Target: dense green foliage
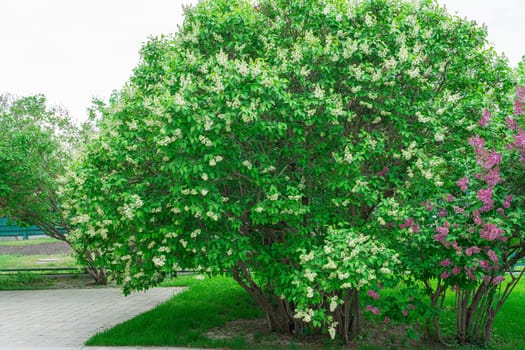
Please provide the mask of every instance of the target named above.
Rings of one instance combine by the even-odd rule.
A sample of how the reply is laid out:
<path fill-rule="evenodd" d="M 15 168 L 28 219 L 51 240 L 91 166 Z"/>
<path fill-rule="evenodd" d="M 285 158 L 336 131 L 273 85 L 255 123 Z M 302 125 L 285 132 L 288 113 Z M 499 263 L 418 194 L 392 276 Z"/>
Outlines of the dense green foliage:
<path fill-rule="evenodd" d="M 465 167 L 459 167 L 454 160 L 470 151 L 467 140 L 477 129 L 483 110 L 490 107 L 498 121 L 512 106 L 513 72 L 488 44 L 485 30 L 474 23 L 449 15 L 432 1 L 371 0 L 358 2 L 309 0 L 305 1 L 264 0 L 255 5 L 248 1 L 209 0 L 187 11 L 183 28 L 174 35 L 150 40 L 142 49 L 142 59 L 126 86 L 101 110 L 100 133 L 75 167 L 73 181 L 67 189 L 77 249 L 91 250 L 96 263 L 109 267 L 126 291 L 154 286 L 175 269 L 191 268 L 213 273 L 229 273 L 262 306 L 271 329 L 300 334 L 311 322 L 315 329 L 346 340 L 359 333 L 358 290 L 377 289 L 377 280 L 394 277 L 422 257 L 412 254 L 401 256 L 404 240 L 395 240 L 398 224 L 412 215 L 405 210 L 415 201 L 440 198 L 464 175 Z"/>

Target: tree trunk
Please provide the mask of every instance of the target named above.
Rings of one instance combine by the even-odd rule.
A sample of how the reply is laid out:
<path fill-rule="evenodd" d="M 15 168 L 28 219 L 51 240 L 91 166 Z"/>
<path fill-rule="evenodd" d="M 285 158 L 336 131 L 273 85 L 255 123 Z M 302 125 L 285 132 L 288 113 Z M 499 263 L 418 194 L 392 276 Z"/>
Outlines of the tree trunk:
<path fill-rule="evenodd" d="M 295 336 L 302 337 L 308 334 L 314 334 L 320 330 L 310 325 L 306 326 L 302 320 L 295 318 L 295 306 L 287 301 L 274 294 L 270 291 L 264 292 L 262 288 L 255 283 L 248 270 L 241 261 L 236 266 L 232 268 L 233 277 L 240 286 L 248 292 L 264 312 L 266 320 L 269 330 Z M 336 330 L 336 334 L 347 344 L 359 334 L 360 330 L 360 324 L 359 293 L 355 288 L 337 296 L 343 298 L 344 302 L 340 305 L 331 313 L 334 319 L 337 323 Z M 328 310 L 330 305 L 322 305 Z M 324 303 L 328 303 L 329 297 Z"/>
<path fill-rule="evenodd" d="M 90 256 L 89 252 L 84 255 L 84 260 L 86 264 L 86 272 L 92 277 L 95 282 L 96 285 L 106 285 L 108 281 L 107 280 L 107 273 L 105 269 L 96 266 Z"/>
<path fill-rule="evenodd" d="M 303 335 L 297 332 L 302 329 L 299 321 L 294 318 L 294 306 L 290 304 L 276 295 L 271 295 L 267 296 L 260 287 L 255 283 L 247 269 L 242 262 L 239 262 L 236 267 L 232 267 L 233 277 L 240 286 L 248 292 L 261 308 L 265 314 L 267 324 L 270 330 L 292 335 L 293 334 Z"/>
<path fill-rule="evenodd" d="M 83 254 L 76 252 L 70 241 L 68 239 L 67 234 L 72 230 L 64 220 L 52 221 L 46 221 L 37 214 L 33 213 L 25 212 L 17 215 L 13 215 L 14 218 L 28 224 L 37 226 L 43 231 L 46 236 L 62 241 L 68 244 L 77 255 L 82 257 L 82 260 L 86 266 L 86 271 L 97 285 L 107 285 L 107 273 L 105 269 L 96 266 L 91 258 L 91 252 L 87 252 Z"/>
<path fill-rule="evenodd" d="M 334 312 L 334 319 L 338 322 L 337 329 L 337 333 L 342 340 L 347 344 L 349 344 L 351 340 L 356 338 L 359 334 L 360 330 L 360 313 L 358 297 L 359 293 L 355 288 L 344 292 L 343 296 L 344 303 L 338 306 Z"/>
<path fill-rule="evenodd" d="M 515 286 L 523 276 L 522 272 L 517 278 L 511 274 L 511 280 L 504 286 L 494 284 L 491 279 L 484 280 L 473 290 L 457 290 L 456 295 L 456 305 L 457 339 L 460 344 L 464 344 L 485 345 L 489 343 L 492 331 L 494 319 Z"/>
<path fill-rule="evenodd" d="M 87 251 L 84 255 L 76 252 L 77 255 L 82 256 L 82 260 L 86 266 L 86 271 L 94 281 L 96 285 L 107 285 L 107 273 L 105 269 L 96 266 L 91 256 L 91 252 Z M 48 236 L 52 237 L 65 242 L 75 251 L 74 248 L 67 238 L 65 234 L 54 225 L 45 225 L 41 224 L 40 228 L 41 227 Z M 63 229 L 69 232 L 69 228 L 65 228 Z"/>

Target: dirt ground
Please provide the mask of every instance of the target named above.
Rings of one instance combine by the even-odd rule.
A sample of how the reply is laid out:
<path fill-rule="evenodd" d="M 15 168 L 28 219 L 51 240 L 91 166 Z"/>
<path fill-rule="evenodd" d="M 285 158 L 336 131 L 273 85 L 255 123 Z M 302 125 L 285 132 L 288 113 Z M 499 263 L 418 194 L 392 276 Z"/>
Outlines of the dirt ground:
<path fill-rule="evenodd" d="M 57 242 L 44 243 L 28 245 L 18 246 L 0 246 L 0 254 L 9 254 L 32 255 L 36 255 L 59 254 L 71 254 L 72 250 L 68 244 L 64 242 L 57 241 Z"/>
<path fill-rule="evenodd" d="M 257 349 L 283 349 L 320 350 L 328 348 L 332 348 L 333 343 L 325 337 L 306 337 L 302 339 L 293 338 L 293 337 L 270 332 L 267 327 L 264 319 L 254 319 L 252 320 L 239 320 L 231 321 L 220 327 L 211 330 L 204 335 L 212 339 L 232 339 L 238 337 L 243 337 L 250 346 Z M 361 347 L 373 349 L 388 349 L 392 350 L 411 349 L 446 350 L 441 344 L 430 342 L 414 342 L 409 340 L 406 333 L 407 329 L 405 325 L 392 326 L 386 327 L 373 322 L 364 321 L 362 328 L 363 333 L 360 338 L 347 345 L 333 347 L 334 349 L 347 350 L 353 350 Z"/>

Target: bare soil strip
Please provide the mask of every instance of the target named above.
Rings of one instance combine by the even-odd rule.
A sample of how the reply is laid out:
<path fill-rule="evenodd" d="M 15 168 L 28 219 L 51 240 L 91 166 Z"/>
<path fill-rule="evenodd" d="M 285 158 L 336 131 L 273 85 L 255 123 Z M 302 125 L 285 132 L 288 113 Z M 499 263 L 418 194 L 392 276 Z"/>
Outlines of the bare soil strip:
<path fill-rule="evenodd" d="M 72 250 L 68 244 L 64 242 L 57 241 L 57 242 L 44 243 L 31 245 L 17 246 L 0 246 L 0 254 L 8 254 L 31 255 L 69 254 L 72 254 Z"/>

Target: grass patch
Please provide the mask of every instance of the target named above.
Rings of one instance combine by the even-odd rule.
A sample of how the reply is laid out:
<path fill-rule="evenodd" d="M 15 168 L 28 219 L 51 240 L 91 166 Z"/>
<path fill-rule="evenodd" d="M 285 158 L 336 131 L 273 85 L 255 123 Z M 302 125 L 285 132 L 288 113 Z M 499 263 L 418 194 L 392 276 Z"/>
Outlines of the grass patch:
<path fill-rule="evenodd" d="M 241 337 L 231 339 L 211 340 L 202 334 L 229 321 L 240 319 L 251 319 L 261 317 L 261 313 L 247 293 L 243 290 L 231 279 L 223 277 L 208 278 L 202 282 L 190 276 L 185 276 L 176 279 L 169 285 L 176 286 L 189 286 L 188 290 L 176 296 L 152 310 L 136 317 L 111 329 L 97 335 L 87 341 L 85 345 L 100 345 L 135 346 L 139 345 L 166 346 L 215 347 L 242 349 L 246 348 L 245 340 Z"/>
<path fill-rule="evenodd" d="M 53 243 L 60 242 L 59 240 L 52 238 L 36 238 L 38 239 L 18 240 L 1 240 L 0 242 L 0 246 L 25 246 L 38 244 L 47 243 Z"/>
<path fill-rule="evenodd" d="M 40 290 L 44 289 L 91 288 L 103 288 L 105 287 L 95 285 L 89 276 L 77 273 L 78 274 L 69 274 L 65 275 L 61 274 L 57 274 L 45 275 L 40 273 L 26 272 L 18 272 L 20 273 L 0 274 L 0 290 Z"/>
<path fill-rule="evenodd" d="M 491 350 L 525 350 L 525 322 L 522 320 L 525 313 L 525 281 L 523 278 L 517 285 L 497 315 L 494 321 L 490 344 L 484 349 Z M 451 328 L 455 321 L 455 315 L 453 308 L 455 301 L 455 293 L 449 292 L 446 299 L 446 306 L 451 310 L 445 314 L 442 323 L 445 335 L 447 331 L 447 323 Z M 480 349 L 478 348 L 465 346 L 461 349 Z"/>
<path fill-rule="evenodd" d="M 18 273 L 12 274 L 0 275 L 0 290 L 23 290 L 42 289 L 50 288 L 53 284 L 52 280 L 47 277 L 36 274 L 28 273 Z"/>
<path fill-rule="evenodd" d="M 4 254 L 0 255 L 0 269 L 12 269 L 35 268 L 71 268 L 80 267 L 73 256 L 66 254 L 35 255 Z"/>
<path fill-rule="evenodd" d="M 86 342 L 86 345 L 112 346 L 178 346 L 212 348 L 247 349 L 344 349 L 375 350 L 385 348 L 374 344 L 370 344 L 365 340 L 358 341 L 356 345 L 338 346 L 329 341 L 315 344 L 300 344 L 297 340 L 263 332 L 251 327 L 259 327 L 262 323 L 254 320 L 263 316 L 249 296 L 231 278 L 217 277 L 200 281 L 191 276 L 185 276 L 165 283 L 164 286 L 188 286 L 189 289 L 154 309 L 95 336 Z M 509 349 L 516 350 L 525 349 L 524 339 L 525 327 L 522 317 L 525 312 L 525 281 L 521 281 L 500 312 L 495 321 L 492 342 L 486 349 L 497 350 Z M 222 339 L 211 339 L 205 334 L 218 327 L 231 327 L 232 323 L 237 325 L 236 332 L 230 337 Z M 406 342 L 406 346 L 388 347 L 392 349 L 413 348 Z M 270 336 L 277 340 L 269 346 L 267 341 Z M 455 349 L 477 349 L 470 347 L 458 347 Z M 245 335 L 252 333 L 254 337 L 250 339 Z M 439 345 L 431 349 L 440 349 Z M 425 346 L 417 349 L 427 349 Z"/>
<path fill-rule="evenodd" d="M 492 337 L 493 344 L 489 349 L 499 349 L 512 350 L 525 349 L 525 322 L 523 316 L 525 313 L 525 280 L 522 279 L 516 286 L 509 298 L 503 306 L 500 312 L 496 317 L 494 323 L 494 331 Z"/>

